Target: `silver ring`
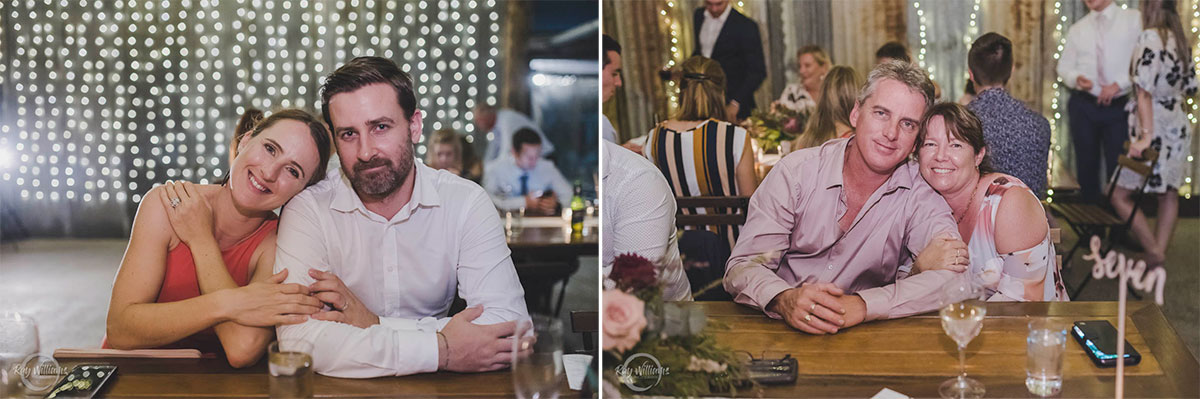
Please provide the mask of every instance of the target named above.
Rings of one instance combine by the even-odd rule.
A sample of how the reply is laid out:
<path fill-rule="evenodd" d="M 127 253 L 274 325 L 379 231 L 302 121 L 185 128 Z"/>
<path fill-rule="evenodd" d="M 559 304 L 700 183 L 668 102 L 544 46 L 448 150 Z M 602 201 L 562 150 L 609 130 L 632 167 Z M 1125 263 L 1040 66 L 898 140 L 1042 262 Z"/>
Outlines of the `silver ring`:
<path fill-rule="evenodd" d="M 807 314 L 804 316 L 804 320 L 807 322 L 811 322 L 812 318 L 812 316 L 811 314 Z"/>
<path fill-rule="evenodd" d="M 810 305 L 810 313 L 815 311 L 815 309 L 817 305 L 818 304 L 814 303 Z"/>
<path fill-rule="evenodd" d="M 170 202 L 170 206 L 173 208 L 176 208 L 180 203 L 180 199 L 178 198 L 172 198 Z"/>
<path fill-rule="evenodd" d="M 341 309 L 343 312 L 347 310 L 350 304 L 350 303 L 348 300 L 343 307 Z"/>

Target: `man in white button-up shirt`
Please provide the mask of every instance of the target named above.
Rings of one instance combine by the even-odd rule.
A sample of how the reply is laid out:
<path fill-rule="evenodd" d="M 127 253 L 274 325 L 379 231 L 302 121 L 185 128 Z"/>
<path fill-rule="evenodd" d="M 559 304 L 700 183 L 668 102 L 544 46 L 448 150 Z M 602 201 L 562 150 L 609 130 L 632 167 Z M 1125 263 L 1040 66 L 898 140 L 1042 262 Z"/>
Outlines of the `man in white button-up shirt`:
<path fill-rule="evenodd" d="M 500 220 L 486 193 L 478 185 L 447 172 L 431 169 L 413 160 L 413 145 L 421 136 L 421 113 L 417 111 L 410 78 L 388 59 L 359 56 L 327 77 L 322 88 L 323 111 L 332 131 L 343 170 L 293 198 L 284 209 L 278 231 L 276 272 L 289 269 L 287 282 L 309 285 L 313 294 L 330 307 L 302 324 L 277 327 L 280 339 L 301 338 L 313 343 L 314 370 L 324 375 L 354 378 L 402 375 L 443 370 L 470 372 L 496 370 L 510 365 L 514 320 L 528 319 L 523 291 L 512 263 Z M 456 292 L 470 307 L 452 318 L 446 317 Z"/>
<path fill-rule="evenodd" d="M 491 196 L 497 208 L 504 210 L 514 210 L 524 207 L 527 213 L 535 215 L 552 215 L 560 204 L 569 204 L 573 196 L 572 186 L 550 160 L 539 157 L 543 145 L 534 130 L 522 128 L 513 135 L 513 156 L 498 159 L 486 165 L 483 187 Z"/>
<path fill-rule="evenodd" d="M 1065 46 L 1057 66 L 1057 74 L 1072 92 L 1067 105 L 1077 173 L 1083 200 L 1102 201 L 1100 170 L 1102 153 L 1106 175 L 1111 176 L 1117 164 L 1117 158 L 1122 152 L 1128 129 L 1127 115 L 1124 109 L 1132 85 L 1129 75 L 1129 67 L 1137 39 L 1141 31 L 1141 19 L 1139 11 L 1123 9 L 1111 0 L 1083 0 L 1091 11 L 1069 28 Z"/>

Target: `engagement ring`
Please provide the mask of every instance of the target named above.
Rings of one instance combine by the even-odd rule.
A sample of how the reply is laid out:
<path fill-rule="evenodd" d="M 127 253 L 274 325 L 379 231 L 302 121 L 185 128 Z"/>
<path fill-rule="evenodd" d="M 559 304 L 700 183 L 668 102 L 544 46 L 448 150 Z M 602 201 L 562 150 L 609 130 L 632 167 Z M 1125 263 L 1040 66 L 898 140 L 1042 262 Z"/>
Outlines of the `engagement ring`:
<path fill-rule="evenodd" d="M 170 205 L 172 208 L 176 208 L 179 204 L 180 203 L 180 199 L 178 198 L 172 198 L 170 204 Z"/>

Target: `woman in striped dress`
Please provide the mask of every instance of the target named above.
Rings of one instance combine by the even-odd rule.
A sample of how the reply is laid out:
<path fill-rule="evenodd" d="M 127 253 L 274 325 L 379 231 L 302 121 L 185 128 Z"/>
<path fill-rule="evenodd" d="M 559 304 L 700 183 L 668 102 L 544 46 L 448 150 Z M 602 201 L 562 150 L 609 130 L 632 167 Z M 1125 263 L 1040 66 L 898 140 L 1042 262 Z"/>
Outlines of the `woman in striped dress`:
<path fill-rule="evenodd" d="M 677 197 L 702 196 L 750 196 L 758 184 L 754 168 L 755 160 L 748 133 L 744 128 L 723 120 L 725 113 L 725 74 L 717 62 L 701 56 L 694 56 L 682 63 L 680 109 L 674 118 L 661 122 L 650 131 L 642 153 L 662 171 Z M 721 228 L 710 228 L 711 232 L 719 236 L 718 242 L 725 244 L 715 256 L 692 256 L 693 260 L 706 259 L 713 269 L 719 269 L 723 275 L 724 264 L 721 257 L 727 258 L 738 234 L 738 226 L 728 226 Z M 685 214 L 728 213 L 726 209 L 686 208 L 679 211 Z M 687 246 L 690 234 L 685 233 L 680 242 L 681 251 Z"/>

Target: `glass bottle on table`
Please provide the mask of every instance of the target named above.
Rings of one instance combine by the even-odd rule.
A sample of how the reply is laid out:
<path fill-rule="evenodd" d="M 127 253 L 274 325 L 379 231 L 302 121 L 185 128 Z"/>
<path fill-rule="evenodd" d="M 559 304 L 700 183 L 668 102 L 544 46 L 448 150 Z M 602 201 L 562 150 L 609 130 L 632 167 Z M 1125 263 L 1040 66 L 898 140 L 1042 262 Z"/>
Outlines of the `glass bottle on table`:
<path fill-rule="evenodd" d="M 944 285 L 941 294 L 942 307 L 939 312 L 943 329 L 946 333 L 957 345 L 959 361 L 959 375 L 942 383 L 938 391 L 942 398 L 982 398 L 987 390 L 981 382 L 967 377 L 965 366 L 965 351 L 968 344 L 980 333 L 986 313 L 985 292 L 982 287 L 974 282 L 969 272 L 960 274 Z"/>
<path fill-rule="evenodd" d="M 583 234 L 584 220 L 586 213 L 586 204 L 582 197 L 582 184 L 577 180 L 574 186 L 574 194 L 570 203 L 571 215 L 571 238 L 574 240 L 581 238 Z"/>

